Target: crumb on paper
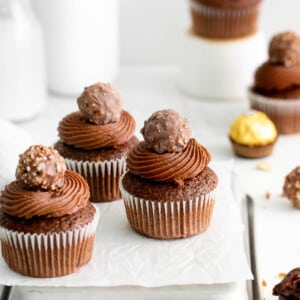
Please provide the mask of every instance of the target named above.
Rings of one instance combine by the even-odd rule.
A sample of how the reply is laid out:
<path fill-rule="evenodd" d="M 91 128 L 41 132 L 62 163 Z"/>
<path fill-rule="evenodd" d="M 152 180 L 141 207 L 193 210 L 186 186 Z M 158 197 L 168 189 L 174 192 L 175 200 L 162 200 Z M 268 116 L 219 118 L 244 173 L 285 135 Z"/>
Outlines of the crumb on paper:
<path fill-rule="evenodd" d="M 267 284 L 265 280 L 262 280 L 262 287 L 267 287 Z"/>
<path fill-rule="evenodd" d="M 270 200 L 271 194 L 270 192 L 266 192 L 265 194 L 265 198 L 268 200 L 269 198 Z"/>
<path fill-rule="evenodd" d="M 286 273 L 282 272 L 281 271 L 278 275 L 279 278 L 284 279 L 282 278 L 286 277 Z"/>
<path fill-rule="evenodd" d="M 259 171 L 270 172 L 272 171 L 271 165 L 267 162 L 261 162 L 257 164 L 256 169 L 261 170 Z"/>

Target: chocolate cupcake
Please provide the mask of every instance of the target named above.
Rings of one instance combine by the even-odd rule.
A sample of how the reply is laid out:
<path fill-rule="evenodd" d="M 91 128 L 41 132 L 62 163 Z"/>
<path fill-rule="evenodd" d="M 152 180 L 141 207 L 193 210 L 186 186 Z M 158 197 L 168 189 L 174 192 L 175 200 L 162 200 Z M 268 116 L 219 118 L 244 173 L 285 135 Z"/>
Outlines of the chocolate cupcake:
<path fill-rule="evenodd" d="M 287 134 L 300 132 L 300 37 L 292 32 L 286 32 L 274 36 L 269 47 L 269 59 L 258 68 L 255 74 L 255 80 L 254 85 L 249 91 L 249 96 L 250 104 L 253 109 L 259 110 L 265 112 L 275 124 L 279 132 L 283 134 Z"/>
<path fill-rule="evenodd" d="M 93 252 L 94 238 L 99 215 L 98 209 L 89 202 L 89 188 L 85 180 L 75 172 L 66 170 L 63 159 L 53 147 L 46 147 L 42 145 L 36 145 L 31 147 L 20 156 L 16 174 L 16 180 L 5 186 L 0 197 L 0 236 L 2 255 L 8 266 L 13 270 L 24 275 L 35 277 L 54 277 L 66 275 L 77 271 L 90 261 Z"/>
<path fill-rule="evenodd" d="M 85 178 L 89 185 L 91 194 L 90 199 L 93 202 L 104 202 L 120 199 L 120 194 L 118 183 L 121 176 L 126 170 L 126 160 L 127 152 L 137 144 L 139 140 L 134 136 L 135 126 L 135 121 L 130 114 L 122 109 L 121 102 L 121 95 L 109 84 L 98 83 L 85 88 L 83 92 L 77 100 L 80 111 L 74 112 L 66 116 L 60 123 L 58 129 L 60 140 L 55 144 L 55 148 L 65 159 L 67 168 L 77 172 Z"/>
<path fill-rule="evenodd" d="M 190 4 L 192 17 L 192 27 L 195 34 L 202 37 L 222 39 L 239 38 L 247 36 L 256 33 L 257 21 L 259 13 L 259 5 L 262 0 L 190 0 Z"/>
<path fill-rule="evenodd" d="M 272 152 L 278 136 L 276 128 L 273 122 L 262 112 L 254 111 L 250 111 L 250 112 L 243 114 L 237 118 L 233 121 L 230 127 L 229 134 L 229 138 L 231 142 L 234 152 L 239 156 L 249 158 L 259 158 L 267 156 L 271 154 Z"/>
<path fill-rule="evenodd" d="M 285 180 L 283 188 L 283 195 L 289 199 L 294 207 L 299 208 L 300 208 L 300 167 L 298 166 L 289 173 L 285 178 Z"/>
<path fill-rule="evenodd" d="M 131 227 L 139 233 L 156 239 L 169 239 L 189 237 L 204 231 L 209 227 L 215 202 L 215 191 L 218 180 L 216 174 L 207 166 L 211 158 L 209 152 L 193 138 L 191 138 L 191 130 L 186 119 L 173 110 L 163 110 L 155 113 L 146 121 L 141 131 L 145 140 L 136 145 L 128 154 L 127 163 L 129 171 L 120 179 L 120 187 L 126 210 L 127 217 Z"/>
<path fill-rule="evenodd" d="M 281 282 L 276 285 L 273 289 L 273 295 L 275 296 L 279 296 L 279 299 L 282 300 L 286 299 L 289 300 L 300 300 L 300 268 L 295 268 L 288 273 Z"/>

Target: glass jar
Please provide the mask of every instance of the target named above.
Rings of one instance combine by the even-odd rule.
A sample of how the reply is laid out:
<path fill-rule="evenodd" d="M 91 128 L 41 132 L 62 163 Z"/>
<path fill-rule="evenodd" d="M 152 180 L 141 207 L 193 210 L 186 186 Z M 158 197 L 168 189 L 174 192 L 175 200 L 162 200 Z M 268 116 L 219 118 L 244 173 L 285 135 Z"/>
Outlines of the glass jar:
<path fill-rule="evenodd" d="M 39 24 L 34 14 L 29 0 L 0 0 L 0 98 L 0 117 L 10 120 L 17 121 L 27 120 L 40 112 L 45 104 L 46 96 L 45 70 L 44 53 L 41 29 Z"/>

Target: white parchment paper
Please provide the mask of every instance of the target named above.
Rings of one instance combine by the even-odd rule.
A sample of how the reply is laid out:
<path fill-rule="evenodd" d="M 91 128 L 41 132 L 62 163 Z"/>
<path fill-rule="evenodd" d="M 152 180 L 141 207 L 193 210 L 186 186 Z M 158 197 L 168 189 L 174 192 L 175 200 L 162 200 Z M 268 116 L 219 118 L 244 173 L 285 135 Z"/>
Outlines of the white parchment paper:
<path fill-rule="evenodd" d="M 77 287 L 84 286 L 105 287 L 131 285 L 135 286 L 154 287 L 174 285 L 201 284 L 214 284 L 241 281 L 252 278 L 251 272 L 247 263 L 243 240 L 243 227 L 240 215 L 240 211 L 230 189 L 231 173 L 231 163 L 215 162 L 210 165 L 218 175 L 219 181 L 216 204 L 211 225 L 207 231 L 197 236 L 185 239 L 166 241 L 156 240 L 144 237 L 132 231 L 128 223 L 122 201 L 98 205 L 100 209 L 100 220 L 97 232 L 94 256 L 92 260 L 87 266 L 83 267 L 79 273 L 63 277 L 50 279 L 39 279 L 22 276 L 10 270 L 6 265 L 2 258 L 0 258 L 0 284 L 27 286 L 56 286 Z"/>

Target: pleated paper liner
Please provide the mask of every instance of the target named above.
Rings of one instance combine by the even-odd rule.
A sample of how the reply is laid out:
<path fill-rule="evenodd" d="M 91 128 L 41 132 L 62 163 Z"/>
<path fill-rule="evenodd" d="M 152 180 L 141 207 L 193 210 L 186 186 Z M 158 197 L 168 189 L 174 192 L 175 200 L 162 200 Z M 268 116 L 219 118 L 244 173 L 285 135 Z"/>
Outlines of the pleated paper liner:
<path fill-rule="evenodd" d="M 245 37 L 254 34 L 257 29 L 257 22 L 259 11 L 259 3 L 247 8 L 235 9 L 228 9 L 218 8 L 206 5 L 194 0 L 190 0 L 190 6 L 192 18 L 192 26 L 195 34 L 202 37 L 225 39 Z"/>
<path fill-rule="evenodd" d="M 133 196 L 124 189 L 121 178 L 120 183 L 120 188 L 124 203 L 128 220 L 132 228 L 139 233 L 146 236 L 159 239 L 172 239 L 189 237 L 200 233 L 204 231 L 209 227 L 214 209 L 215 197 L 214 191 L 207 194 L 201 195 L 193 199 L 176 201 L 147 200 Z"/>
<path fill-rule="evenodd" d="M 112 160 L 108 160 L 100 162 L 80 161 L 70 159 L 66 158 L 65 161 L 67 168 L 76 172 L 83 176 L 89 185 L 91 194 L 90 199 L 91 202 L 106 202 L 121 199 L 121 196 L 119 188 L 119 181 L 121 176 L 125 173 L 126 169 L 126 157 L 121 157 L 123 158 Z"/>
<path fill-rule="evenodd" d="M 267 97 L 257 94 L 250 89 L 248 91 L 248 97 L 250 104 L 251 108 L 257 110 L 261 111 L 267 114 L 269 118 L 273 121 L 279 133 L 284 134 L 300 133 L 300 99 L 290 100 Z"/>
<path fill-rule="evenodd" d="M 11 269 L 26 276 L 37 277 L 57 277 L 67 275 L 78 271 L 81 267 L 89 262 L 93 253 L 95 233 L 99 217 L 99 210 L 95 206 L 96 210 L 93 220 L 88 224 L 81 228 L 64 232 L 44 234 L 36 234 L 17 232 L 0 227 L 0 235 L 2 254 L 5 261 Z"/>

